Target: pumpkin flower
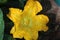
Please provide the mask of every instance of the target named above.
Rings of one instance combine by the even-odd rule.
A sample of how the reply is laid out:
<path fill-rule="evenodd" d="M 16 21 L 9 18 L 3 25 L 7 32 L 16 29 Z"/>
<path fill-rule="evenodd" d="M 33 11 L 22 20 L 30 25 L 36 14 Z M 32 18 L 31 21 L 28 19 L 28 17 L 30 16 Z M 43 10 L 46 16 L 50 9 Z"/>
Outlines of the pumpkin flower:
<path fill-rule="evenodd" d="M 42 15 L 35 15 L 42 10 L 42 8 L 41 4 L 37 1 L 32 0 L 28 0 L 25 6 L 23 12 L 21 9 L 15 8 L 9 8 L 10 11 L 9 14 L 6 15 L 14 22 L 14 25 L 11 30 L 10 33 L 13 34 L 13 38 L 20 38 L 20 39 L 24 37 L 25 40 L 37 40 L 38 36 L 38 31 L 44 31 L 44 32 L 48 30 L 48 28 L 46 24 L 49 22 L 49 18 L 45 15 L 41 14 Z"/>

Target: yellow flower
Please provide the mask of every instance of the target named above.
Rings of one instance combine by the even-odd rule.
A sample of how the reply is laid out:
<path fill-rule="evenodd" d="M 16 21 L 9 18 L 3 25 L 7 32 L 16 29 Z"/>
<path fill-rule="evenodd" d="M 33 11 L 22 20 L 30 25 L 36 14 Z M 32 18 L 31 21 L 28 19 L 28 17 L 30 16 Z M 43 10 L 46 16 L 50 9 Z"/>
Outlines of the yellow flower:
<path fill-rule="evenodd" d="M 38 31 L 47 31 L 48 29 L 47 25 L 46 25 L 49 21 L 48 17 L 47 16 L 42 14 L 40 15 L 35 15 L 42 10 L 42 8 L 41 4 L 37 1 L 32 0 L 28 0 L 25 6 L 23 12 L 21 9 L 15 8 L 9 8 L 10 11 L 8 15 L 7 15 L 14 23 L 14 25 L 11 30 L 10 33 L 13 34 L 14 39 L 15 38 L 23 38 L 24 36 L 25 40 L 37 40 L 38 36 Z"/>

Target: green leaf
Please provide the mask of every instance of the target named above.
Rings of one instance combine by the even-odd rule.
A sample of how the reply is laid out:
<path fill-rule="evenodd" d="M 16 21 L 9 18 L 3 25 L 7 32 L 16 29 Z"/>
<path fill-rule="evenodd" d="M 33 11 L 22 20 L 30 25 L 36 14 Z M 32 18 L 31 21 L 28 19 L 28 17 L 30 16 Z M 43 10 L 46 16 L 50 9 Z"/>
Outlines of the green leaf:
<path fill-rule="evenodd" d="M 0 8 L 0 40 L 3 40 L 4 28 L 4 23 L 3 18 L 3 14 Z"/>
<path fill-rule="evenodd" d="M 3 40 L 16 40 L 10 35 L 6 34 L 5 33 L 4 38 Z"/>

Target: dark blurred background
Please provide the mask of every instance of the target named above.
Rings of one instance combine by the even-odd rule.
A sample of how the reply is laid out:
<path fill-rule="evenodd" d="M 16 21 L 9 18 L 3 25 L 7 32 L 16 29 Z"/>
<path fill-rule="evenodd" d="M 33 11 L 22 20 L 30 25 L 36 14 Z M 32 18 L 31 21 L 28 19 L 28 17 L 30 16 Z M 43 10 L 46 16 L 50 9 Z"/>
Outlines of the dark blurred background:
<path fill-rule="evenodd" d="M 43 32 L 43 31 L 37 33 L 39 33 L 39 37 L 38 40 L 60 40 L 60 13 L 59 15 L 60 11 L 60 7 L 53 1 L 55 0 L 38 0 L 41 4 L 43 8 L 43 10 L 35 15 L 38 15 L 43 14 L 48 16 L 50 21 L 49 22 L 47 25 L 48 25 L 49 29 L 47 32 Z M 6 16 L 9 12 L 9 8 L 13 7 L 14 8 L 18 8 L 24 10 L 24 7 L 27 1 L 28 0 L 4 0 L 6 1 L 2 0 L 4 1 L 0 0 L 0 8 L 2 9 L 3 13 L 4 23 L 5 27 L 4 32 L 4 36 L 3 40 L 24 40 L 24 38 L 22 39 L 16 39 L 18 38 L 14 39 L 13 38 L 11 34 L 10 35 L 10 31 L 12 27 L 13 25 L 14 27 L 14 23 Z"/>

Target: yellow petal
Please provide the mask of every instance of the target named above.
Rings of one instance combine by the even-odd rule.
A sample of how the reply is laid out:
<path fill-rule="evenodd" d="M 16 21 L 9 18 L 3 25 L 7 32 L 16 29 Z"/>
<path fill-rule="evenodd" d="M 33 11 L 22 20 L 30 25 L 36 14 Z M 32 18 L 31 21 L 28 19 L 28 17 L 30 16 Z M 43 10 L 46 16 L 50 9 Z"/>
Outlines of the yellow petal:
<path fill-rule="evenodd" d="M 39 22 L 45 24 L 46 24 L 50 21 L 49 20 L 48 16 L 41 14 L 42 15 L 37 15 L 37 17 L 36 17 Z"/>
<path fill-rule="evenodd" d="M 16 31 L 14 26 L 13 28 L 12 26 L 12 30 L 11 28 L 10 34 L 12 34 Z"/>
<path fill-rule="evenodd" d="M 29 15 L 35 15 L 42 10 L 42 5 L 37 1 L 30 0 L 29 2 L 28 0 L 24 8 L 24 13 L 26 14 L 27 12 Z M 25 12 L 26 12 L 26 13 L 25 13 Z"/>
<path fill-rule="evenodd" d="M 16 8 L 9 8 L 9 10 L 10 11 L 9 14 L 6 15 L 14 22 L 16 21 L 16 18 L 17 20 L 20 20 L 20 18 L 19 17 L 22 15 L 22 10 Z M 18 19 L 19 18 L 19 19 Z"/>
<path fill-rule="evenodd" d="M 17 32 L 13 33 L 13 37 L 16 38 L 23 38 L 25 32 L 23 31 L 15 31 Z"/>
<path fill-rule="evenodd" d="M 32 37 L 33 35 L 33 40 L 37 40 L 38 36 L 38 32 L 36 31 L 32 32 L 33 33 Z"/>

